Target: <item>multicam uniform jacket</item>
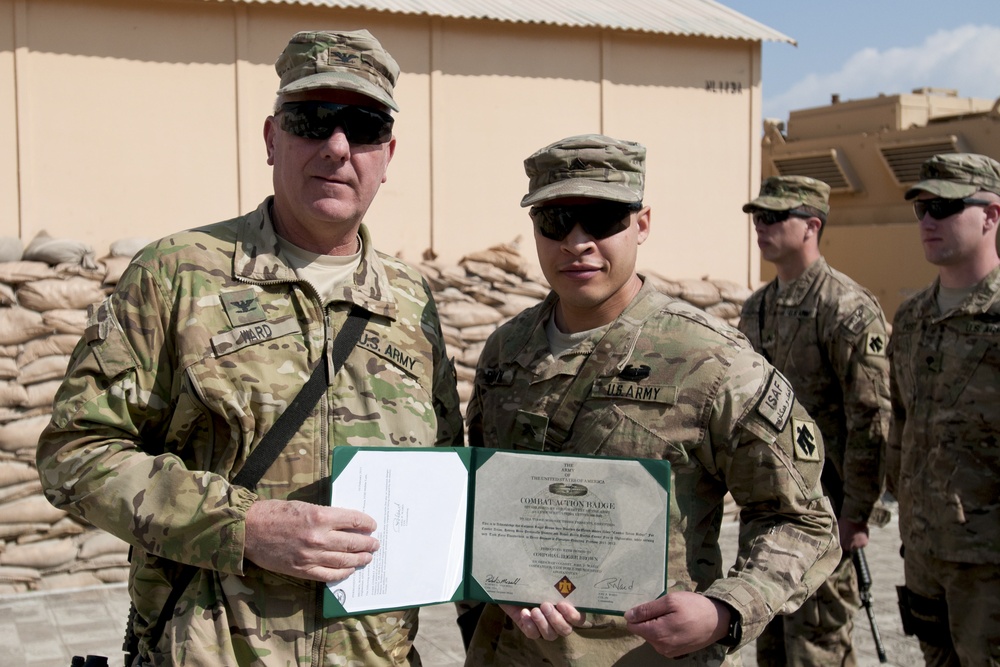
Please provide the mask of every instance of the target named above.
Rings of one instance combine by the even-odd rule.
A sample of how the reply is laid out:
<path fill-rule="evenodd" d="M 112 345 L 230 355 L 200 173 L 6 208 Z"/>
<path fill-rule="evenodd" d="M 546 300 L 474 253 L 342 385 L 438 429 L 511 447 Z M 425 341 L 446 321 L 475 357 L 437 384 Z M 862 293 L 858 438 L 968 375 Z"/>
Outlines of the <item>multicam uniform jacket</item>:
<path fill-rule="evenodd" d="M 462 428 L 453 369 L 446 358 L 436 309 L 422 276 L 399 261 L 373 251 L 367 229 L 361 228 L 364 254 L 354 279 L 340 299 L 325 307 L 310 284 L 300 282 L 278 252 L 267 200 L 250 215 L 167 237 L 141 251 L 124 274 L 114 294 L 94 311 L 55 402 L 55 412 L 39 443 L 38 466 L 48 500 L 134 545 L 129 591 L 140 616 L 137 626 L 145 665 L 385 665 L 420 664 L 410 646 L 417 629 L 417 610 L 333 620 L 321 618 L 321 584 L 265 571 L 244 559 L 244 516 L 256 498 L 291 499 L 328 505 L 331 450 L 337 446 L 461 446 Z M 361 339 L 306 422 L 252 492 L 228 482 L 305 382 L 316 363 L 329 363 L 332 342 L 353 303 L 373 313 Z M 159 616 L 180 562 L 202 568 L 186 590 L 159 644 L 150 647 L 146 634 Z"/>
<path fill-rule="evenodd" d="M 874 296 L 847 276 L 831 268 L 821 257 L 779 295 L 776 280 L 757 291 L 744 303 L 739 328 L 791 383 L 797 398 L 817 423 L 823 436 L 828 464 L 832 464 L 836 474 L 823 476 L 832 498 L 843 499 L 841 517 L 858 522 L 866 522 L 880 496 L 883 470 L 881 463 L 889 431 L 890 409 L 888 364 L 886 353 L 888 341 L 885 318 Z"/>
<path fill-rule="evenodd" d="M 891 363 L 893 421 L 887 460 L 889 489 L 898 499 L 901 540 L 906 548 L 946 561 L 1000 565 L 1000 364 L 1000 268 L 993 270 L 959 306 L 942 315 L 937 306 L 938 281 L 902 304 L 895 315 L 889 353 Z"/>
<path fill-rule="evenodd" d="M 602 369 L 590 384 L 561 452 L 670 460 L 671 464 L 668 584 L 670 591 L 699 591 L 730 604 L 742 617 L 744 644 L 753 640 L 777 611 L 795 609 L 830 573 L 840 557 L 834 517 L 818 483 L 823 462 L 821 437 L 784 378 L 752 350 L 740 333 L 700 312 L 645 285 L 601 339 L 584 342 L 577 353 L 553 358 L 544 329 L 556 302 L 554 294 L 495 331 L 480 356 L 474 395 L 467 409 L 470 445 L 509 449 L 553 450 L 550 418 L 576 375 L 591 362 Z M 668 661 L 626 630 L 622 617 L 588 613 L 588 625 L 555 642 L 527 640 L 496 605 L 486 607 L 469 652 L 466 665 L 560 665 L 589 666 L 669 664 L 688 665 L 739 664 L 737 655 L 726 656 L 726 648 L 715 644 L 680 660 Z M 735 566 L 725 578 L 718 540 L 727 489 L 742 508 L 740 550 Z"/>

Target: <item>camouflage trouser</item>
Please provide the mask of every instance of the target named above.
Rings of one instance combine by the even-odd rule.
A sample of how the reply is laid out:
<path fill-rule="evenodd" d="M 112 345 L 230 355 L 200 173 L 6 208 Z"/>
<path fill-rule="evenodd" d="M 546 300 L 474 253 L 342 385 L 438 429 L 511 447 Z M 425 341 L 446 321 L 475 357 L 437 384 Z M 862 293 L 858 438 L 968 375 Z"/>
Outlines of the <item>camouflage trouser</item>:
<path fill-rule="evenodd" d="M 854 616 L 861 606 L 856 577 L 851 557 L 846 555 L 832 574 L 821 586 L 797 611 L 785 616 L 776 616 L 757 639 L 756 647 L 758 667 L 840 666 L 851 667 L 857 664 L 851 637 Z"/>
<path fill-rule="evenodd" d="M 992 667 L 1000 666 L 1000 567 L 993 564 L 976 564 L 944 561 L 906 549 L 904 561 L 906 587 L 918 595 L 943 603 L 947 616 L 947 621 L 951 642 L 941 646 L 921 641 L 920 645 L 927 667 L 976 666 Z"/>

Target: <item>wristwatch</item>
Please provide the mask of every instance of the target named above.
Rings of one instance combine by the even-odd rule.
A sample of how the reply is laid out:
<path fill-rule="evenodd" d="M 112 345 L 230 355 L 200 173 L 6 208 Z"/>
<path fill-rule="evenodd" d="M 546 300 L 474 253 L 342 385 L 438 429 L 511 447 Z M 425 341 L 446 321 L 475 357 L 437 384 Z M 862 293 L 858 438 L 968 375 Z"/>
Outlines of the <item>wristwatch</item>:
<path fill-rule="evenodd" d="M 742 639 L 742 627 L 740 613 L 730 607 L 731 613 L 730 620 L 728 628 L 727 635 L 716 643 L 726 647 L 734 647 L 739 645 Z"/>

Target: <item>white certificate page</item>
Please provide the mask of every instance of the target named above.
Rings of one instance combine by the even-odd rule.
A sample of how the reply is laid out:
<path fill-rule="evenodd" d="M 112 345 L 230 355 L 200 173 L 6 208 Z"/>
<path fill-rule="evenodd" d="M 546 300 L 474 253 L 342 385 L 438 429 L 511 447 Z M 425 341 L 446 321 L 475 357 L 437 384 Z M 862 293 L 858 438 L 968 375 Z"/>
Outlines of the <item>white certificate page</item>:
<path fill-rule="evenodd" d="M 373 535 L 381 544 L 370 563 L 343 580 L 328 583 L 331 592 L 348 613 L 408 607 L 447 601 L 453 597 L 463 581 L 469 472 L 456 452 L 425 450 L 410 453 L 401 448 L 393 451 L 359 450 L 332 484 L 331 506 L 364 511 L 379 524 Z"/>

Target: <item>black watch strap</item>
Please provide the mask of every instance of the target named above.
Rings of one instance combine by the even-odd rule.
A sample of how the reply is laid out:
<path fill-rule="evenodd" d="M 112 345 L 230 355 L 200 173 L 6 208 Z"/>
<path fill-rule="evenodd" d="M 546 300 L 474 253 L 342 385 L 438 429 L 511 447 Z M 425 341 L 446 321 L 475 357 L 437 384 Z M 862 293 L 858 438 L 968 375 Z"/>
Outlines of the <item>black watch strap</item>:
<path fill-rule="evenodd" d="M 731 612 L 727 635 L 716 643 L 726 647 L 734 647 L 739 645 L 742 640 L 742 630 L 741 615 L 734 608 L 730 607 Z"/>

